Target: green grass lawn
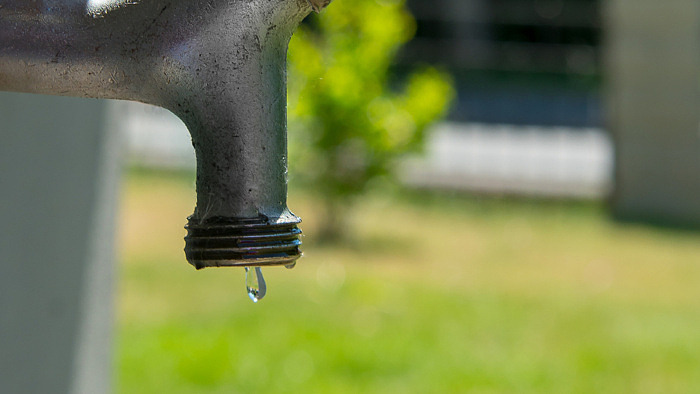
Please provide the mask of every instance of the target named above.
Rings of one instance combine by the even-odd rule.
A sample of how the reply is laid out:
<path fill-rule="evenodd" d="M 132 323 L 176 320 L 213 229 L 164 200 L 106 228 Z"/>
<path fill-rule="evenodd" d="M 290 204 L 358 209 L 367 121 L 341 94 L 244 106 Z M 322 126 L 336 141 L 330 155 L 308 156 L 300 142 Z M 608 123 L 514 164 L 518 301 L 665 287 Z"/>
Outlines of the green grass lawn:
<path fill-rule="evenodd" d="M 120 393 L 346 392 L 351 393 L 506 392 L 647 393 L 700 392 L 700 233 L 611 222 L 600 205 L 568 202 L 543 202 L 390 192 L 373 194 L 350 213 L 355 230 L 348 244 L 330 247 L 315 243 L 318 220 L 313 192 L 291 190 L 289 207 L 304 219 L 304 255 L 295 269 L 271 268 L 264 270 L 268 285 L 268 297 L 254 305 L 246 296 L 243 269 L 209 269 L 197 272 L 184 261 L 184 224 L 195 203 L 191 176 L 132 171 L 126 178 L 121 215 L 121 257 L 118 306 L 117 385 Z"/>

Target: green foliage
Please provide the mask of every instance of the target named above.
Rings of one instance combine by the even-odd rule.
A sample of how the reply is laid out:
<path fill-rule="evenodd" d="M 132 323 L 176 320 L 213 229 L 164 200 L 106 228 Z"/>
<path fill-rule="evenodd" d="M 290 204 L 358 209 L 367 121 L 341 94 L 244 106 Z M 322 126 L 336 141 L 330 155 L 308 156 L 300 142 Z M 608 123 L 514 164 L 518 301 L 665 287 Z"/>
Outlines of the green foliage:
<path fill-rule="evenodd" d="M 425 140 L 427 127 L 445 113 L 454 95 L 449 76 L 432 68 L 426 68 L 408 76 L 402 88 L 397 91 L 390 88 L 390 68 L 399 48 L 413 36 L 415 22 L 407 11 L 403 0 L 347 0 L 334 2 L 322 15 L 298 30 L 290 45 L 290 133 L 292 162 L 301 176 L 311 180 L 326 198 L 330 228 L 339 223 L 332 223 L 337 207 L 345 204 L 364 191 L 371 179 L 392 174 L 397 158 L 409 152 L 420 150 Z"/>

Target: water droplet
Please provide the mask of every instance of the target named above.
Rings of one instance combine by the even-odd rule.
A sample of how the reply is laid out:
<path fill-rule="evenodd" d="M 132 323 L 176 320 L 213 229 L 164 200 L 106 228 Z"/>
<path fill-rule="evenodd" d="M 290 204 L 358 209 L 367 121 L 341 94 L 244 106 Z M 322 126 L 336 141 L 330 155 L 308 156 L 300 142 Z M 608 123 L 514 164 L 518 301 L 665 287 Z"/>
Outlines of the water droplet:
<path fill-rule="evenodd" d="M 251 273 L 251 267 L 245 267 L 246 275 L 246 288 L 248 295 L 251 299 L 255 303 L 262 299 L 266 294 L 266 283 L 264 278 L 260 267 L 254 267 L 254 273 Z"/>
<path fill-rule="evenodd" d="M 285 268 L 289 269 L 293 269 L 296 265 L 296 261 L 293 262 L 284 266 Z"/>

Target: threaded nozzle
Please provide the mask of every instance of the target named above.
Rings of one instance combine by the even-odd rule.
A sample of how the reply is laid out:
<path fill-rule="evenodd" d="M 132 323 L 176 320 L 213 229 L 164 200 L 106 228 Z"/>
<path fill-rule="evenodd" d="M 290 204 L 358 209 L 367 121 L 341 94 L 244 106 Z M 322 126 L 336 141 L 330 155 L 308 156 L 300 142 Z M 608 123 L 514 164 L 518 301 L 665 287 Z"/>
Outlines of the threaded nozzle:
<path fill-rule="evenodd" d="M 268 266 L 283 265 L 291 268 L 301 255 L 299 248 L 301 231 L 297 226 L 301 219 L 294 217 L 294 221 L 281 223 L 270 221 L 266 216 L 250 219 L 241 219 L 217 217 L 201 221 L 192 218 L 188 218 L 185 252 L 188 262 L 198 269 L 209 267 L 221 267 Z"/>

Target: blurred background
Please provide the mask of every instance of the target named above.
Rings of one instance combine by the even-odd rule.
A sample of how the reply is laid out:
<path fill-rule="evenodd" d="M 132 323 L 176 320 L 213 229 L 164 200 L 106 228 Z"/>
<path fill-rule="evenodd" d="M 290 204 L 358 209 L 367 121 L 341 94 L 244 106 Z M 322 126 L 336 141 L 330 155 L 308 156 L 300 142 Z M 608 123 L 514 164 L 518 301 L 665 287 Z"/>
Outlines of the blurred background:
<path fill-rule="evenodd" d="M 115 385 L 120 393 L 343 392 L 700 392 L 700 115 L 700 6 L 693 1 L 503 0 L 336 0 L 320 15 L 310 16 L 292 40 L 289 56 L 289 208 L 304 220 L 304 256 L 293 270 L 266 269 L 268 296 L 256 305 L 246 297 L 243 269 L 191 270 L 182 253 L 185 218 L 193 211 L 195 158 L 185 125 L 164 109 L 128 102 L 109 102 L 105 115 L 114 134 L 124 136 L 126 154 L 118 214 Z"/>
<path fill-rule="evenodd" d="M 678 50 L 664 49 L 666 32 L 684 6 L 660 16 L 654 8 L 636 11 L 631 1 L 606 6 L 597 0 L 502 0 L 378 1 L 336 1 L 319 17 L 311 17 L 294 37 L 290 48 L 290 208 L 304 219 L 304 257 L 293 271 L 267 269 L 269 296 L 256 306 L 245 297 L 242 272 L 218 270 L 194 273 L 182 262 L 182 218 L 192 210 L 194 158 L 184 126 L 164 111 L 131 103 L 115 103 L 125 118 L 132 168 L 126 176 L 120 227 L 122 259 L 119 298 L 118 382 L 121 392 L 295 392 L 692 392 L 700 390 L 700 233 L 693 229 L 700 221 L 700 141 L 697 108 L 700 37 L 691 29 L 668 38 Z M 650 119 L 643 114 L 653 107 L 685 106 L 686 115 Z M 665 72 L 645 58 L 672 56 Z M 674 84 L 673 79 L 687 77 L 682 67 L 692 67 L 693 77 Z M 673 97 L 694 97 L 686 105 Z M 688 29 L 698 28 L 697 14 Z"/>

